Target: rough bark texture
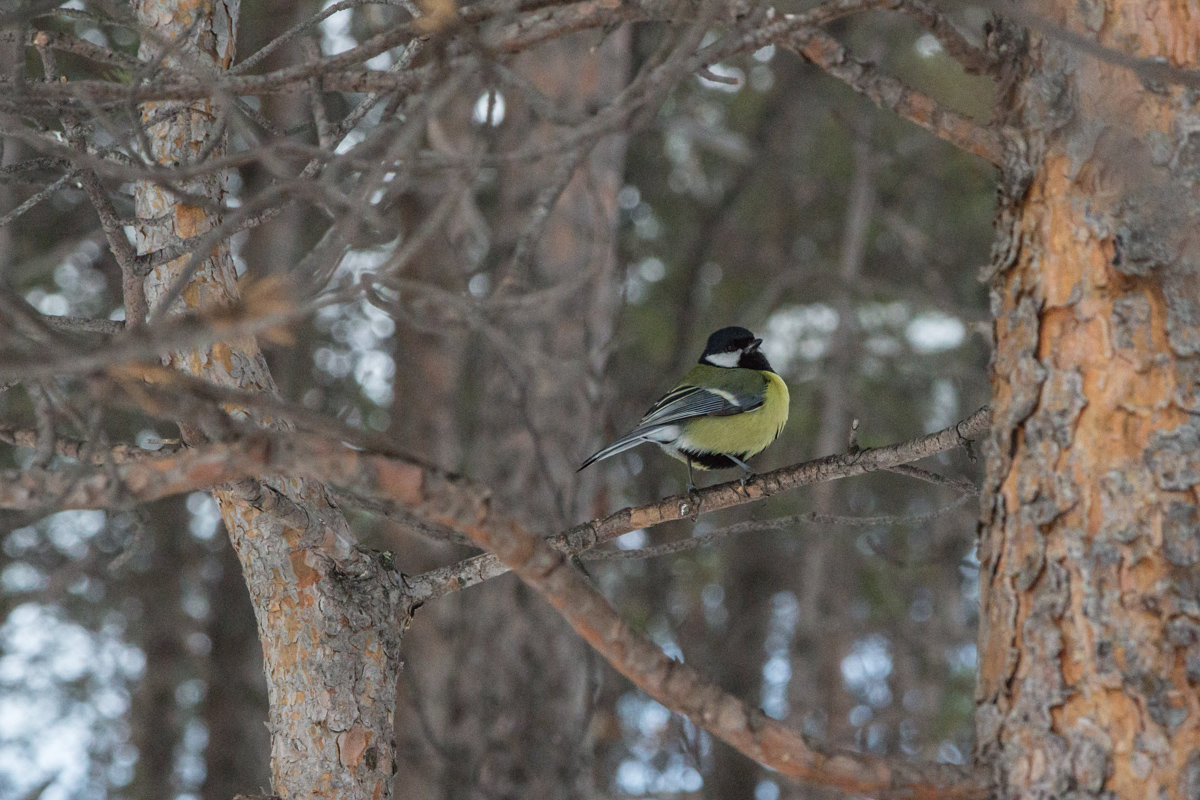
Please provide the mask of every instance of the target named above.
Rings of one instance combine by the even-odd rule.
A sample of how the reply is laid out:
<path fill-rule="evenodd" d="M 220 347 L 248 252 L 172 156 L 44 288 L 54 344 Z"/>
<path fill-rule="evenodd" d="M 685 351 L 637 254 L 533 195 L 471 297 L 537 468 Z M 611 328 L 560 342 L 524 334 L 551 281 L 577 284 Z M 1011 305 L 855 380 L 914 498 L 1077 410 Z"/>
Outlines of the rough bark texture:
<path fill-rule="evenodd" d="M 1195 228 L 1200 209 L 1199 115 L 1194 90 L 1142 80 L 1137 71 L 1094 56 L 1056 31 L 1056 25 L 1116 53 L 1196 70 L 1200 19 L 1181 3 L 1113 0 L 1082 5 L 1064 0 L 1035 7 L 1043 19 L 1028 36 L 1005 24 L 992 37 L 1004 64 L 999 120 L 1017 133 L 1004 167 L 993 289 L 996 343 L 992 377 L 996 408 L 988 452 L 985 523 L 980 549 L 982 606 L 977 728 L 980 756 L 993 767 L 1000 798 L 1194 798 L 1200 795 L 1200 601 L 1197 491 L 1200 475 L 1200 305 L 1196 270 L 1200 260 Z"/>
<path fill-rule="evenodd" d="M 376 798 L 389 796 L 393 761 L 392 724 L 401 627 L 393 580 L 375 560 L 354 548 L 344 519 L 318 482 L 280 479 L 266 484 L 249 481 L 215 492 L 230 539 L 239 557 L 256 614 L 269 689 L 273 791 L 284 797 Z M 135 5 L 139 24 L 149 33 L 143 36 L 140 57 L 153 61 L 169 42 L 168 64 L 192 70 L 228 68 L 233 59 L 238 8 L 237 2 L 201 3 L 144 0 Z M 183 165 L 224 151 L 219 109 L 211 98 L 187 103 L 148 103 L 141 107 L 154 160 L 162 165 Z M 209 208 L 184 202 L 160 185 L 142 181 L 136 188 L 138 252 L 150 252 L 214 228 L 220 220 Z M 218 343 L 205 351 L 173 354 L 171 365 L 224 386 L 272 392 L 276 388 L 254 341 Z M 237 297 L 236 274 L 227 241 L 213 247 L 191 275 L 172 310 L 198 309 L 231 304 Z M 155 269 L 144 285 L 152 312 L 171 299 L 172 287 L 189 268 L 187 256 Z M 183 190 L 217 205 L 224 192 L 220 173 L 182 184 Z M 185 438 L 194 441 L 201 433 L 184 424 Z M 280 420 L 261 420 L 264 424 L 281 425 Z"/>

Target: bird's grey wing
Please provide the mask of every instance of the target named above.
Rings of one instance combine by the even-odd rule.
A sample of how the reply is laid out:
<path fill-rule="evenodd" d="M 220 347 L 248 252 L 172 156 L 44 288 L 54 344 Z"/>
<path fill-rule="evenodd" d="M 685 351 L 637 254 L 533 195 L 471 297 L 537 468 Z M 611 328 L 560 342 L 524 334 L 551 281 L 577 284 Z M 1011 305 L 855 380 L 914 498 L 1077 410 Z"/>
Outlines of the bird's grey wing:
<path fill-rule="evenodd" d="M 624 451 L 643 443 L 669 444 L 681 434 L 680 423 L 688 419 L 704 416 L 727 416 L 752 410 L 763 405 L 763 396 L 759 394 L 744 396 L 688 385 L 683 385 L 675 388 L 653 406 L 634 429 L 586 459 L 579 469 L 583 469 L 593 463 Z"/>
<path fill-rule="evenodd" d="M 741 396 L 719 390 L 714 390 L 701 387 L 684 385 L 676 388 L 663 397 L 647 412 L 638 425 L 638 430 L 666 425 L 700 416 L 726 416 L 745 412 L 760 407 L 764 400 L 761 394 Z"/>

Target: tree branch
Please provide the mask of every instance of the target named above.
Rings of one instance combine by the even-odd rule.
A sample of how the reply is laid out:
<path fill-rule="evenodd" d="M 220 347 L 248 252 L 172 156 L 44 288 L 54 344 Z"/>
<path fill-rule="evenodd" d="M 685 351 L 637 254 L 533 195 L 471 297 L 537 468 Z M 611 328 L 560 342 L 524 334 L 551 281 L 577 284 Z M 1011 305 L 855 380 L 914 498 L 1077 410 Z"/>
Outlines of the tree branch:
<path fill-rule="evenodd" d="M 990 409 L 985 406 L 954 426 L 902 443 L 818 459 L 786 467 L 755 477 L 748 483 L 744 495 L 737 481 L 698 490 L 694 496 L 701 514 L 751 502 L 802 486 L 888 469 L 955 448 L 965 440 L 981 435 L 990 423 Z M 612 540 L 632 531 L 693 516 L 692 497 L 677 495 L 647 505 L 622 509 L 604 518 L 579 525 L 547 540 L 553 546 L 565 552 L 575 554 Z M 408 592 L 415 602 L 426 602 L 450 592 L 466 588 L 505 573 L 509 570 L 494 553 L 487 553 L 407 579 Z"/>
<path fill-rule="evenodd" d="M 645 637 L 635 632 L 570 562 L 567 556 L 513 523 L 468 529 L 467 533 L 480 545 L 493 551 L 502 562 L 554 606 L 582 638 L 634 684 L 669 709 L 683 715 L 754 760 L 795 780 L 838 788 L 849 793 L 888 798 L 983 798 L 988 794 L 982 773 L 947 765 L 914 765 L 903 761 L 843 751 L 832 755 L 812 750 L 799 734 L 724 691 L 686 664 L 673 660 Z"/>
<path fill-rule="evenodd" d="M 1001 164 L 1003 152 L 1000 137 L 995 131 L 941 105 L 927 95 L 916 91 L 894 78 L 880 74 L 869 64 L 853 58 L 845 47 L 834 38 L 818 28 L 806 28 L 790 35 L 784 44 L 879 105 L 920 126 L 953 145 L 997 165 Z"/>
<path fill-rule="evenodd" d="M 971 495 L 964 494 L 952 503 L 927 513 L 865 516 L 848 516 L 809 512 L 776 518 L 748 521 L 712 530 L 702 535 L 650 547 L 633 550 L 608 550 L 590 553 L 581 557 L 585 561 L 636 560 L 671 555 L 705 546 L 726 537 L 751 532 L 791 529 L 803 524 L 818 524 L 830 526 L 873 527 L 904 525 L 910 526 L 935 519 L 959 508 L 971 499 Z"/>
<path fill-rule="evenodd" d="M 255 431 L 235 441 L 208 444 L 163 456 L 149 456 L 110 468 L 82 464 L 59 470 L 32 469 L 0 471 L 0 508 L 27 510 L 40 507 L 47 496 L 57 498 L 57 508 L 101 508 L 118 498 L 144 502 L 175 494 L 265 475 L 292 475 L 327 480 L 354 491 L 392 501 L 441 531 L 452 530 L 474 539 L 472 529 L 493 524 L 487 491 L 461 478 L 410 458 L 369 453 L 345 447 L 338 436 L 290 432 Z M 946 451 L 983 432 L 990 423 L 990 411 L 986 406 L 954 426 L 906 442 L 813 460 L 756 476 L 743 488 L 734 481 L 620 511 L 575 527 L 550 540 L 553 545 L 569 552 L 580 552 L 635 530 L 760 500 L 802 486 L 887 469 Z M 483 555 L 408 580 L 408 594 L 415 605 L 504 573 L 508 569 L 493 555 Z"/>
<path fill-rule="evenodd" d="M 688 717 L 754 759 L 794 779 L 836 787 L 855 793 L 898 798 L 981 798 L 985 787 L 975 774 L 952 766 L 919 766 L 851 753 L 828 755 L 811 750 L 798 734 L 724 692 L 687 666 L 674 661 L 646 639 L 636 634 L 549 541 L 538 539 L 493 510 L 486 491 L 458 477 L 413 460 L 352 450 L 333 437 L 263 430 L 231 442 L 213 443 L 169 455 L 100 466 L 80 465 L 57 471 L 34 468 L 0 473 L 0 508 L 36 509 L 52 496 L 59 508 L 103 508 L 119 500 L 145 501 L 169 495 L 271 474 L 325 479 L 336 476 L 338 484 L 398 503 L 435 526 L 459 532 L 495 553 L 498 567 L 486 567 L 477 558 L 478 580 L 455 576 L 459 587 L 511 568 L 561 612 L 583 638 L 632 681 L 664 705 Z M 985 407 L 953 427 L 900 444 L 819 459 L 757 476 L 743 490 L 735 481 L 701 490 L 695 497 L 677 496 L 637 508 L 630 508 L 567 532 L 560 538 L 569 548 L 591 546 L 627 532 L 694 513 L 692 501 L 706 512 L 751 502 L 803 485 L 888 468 L 950 449 L 987 428 L 990 411 Z M 408 584 L 412 607 L 432 596 L 433 583 Z"/>

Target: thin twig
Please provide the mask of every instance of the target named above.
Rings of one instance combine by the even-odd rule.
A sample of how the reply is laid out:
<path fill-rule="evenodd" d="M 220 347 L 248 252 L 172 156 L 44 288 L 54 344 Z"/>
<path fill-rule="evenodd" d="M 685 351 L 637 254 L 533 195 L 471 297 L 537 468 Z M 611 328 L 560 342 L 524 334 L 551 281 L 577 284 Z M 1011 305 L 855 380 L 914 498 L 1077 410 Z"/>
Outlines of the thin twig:
<path fill-rule="evenodd" d="M 784 486 L 790 488 L 897 466 L 957 447 L 963 437 L 977 436 L 986 430 L 990 419 L 990 409 L 984 407 L 959 424 L 921 438 L 883 448 L 868 449 L 812 461 L 775 471 L 770 476 L 785 474 Z M 549 539 L 553 545 L 568 553 L 579 553 L 633 531 L 669 521 L 692 517 L 694 501 L 706 513 L 748 501 L 733 482 L 700 490 L 696 497 L 678 496 L 637 508 L 627 508 L 603 518 L 573 528 Z M 457 591 L 508 571 L 493 554 L 488 553 L 408 579 L 410 591 L 415 599 L 426 602 L 450 591 Z M 747 487 L 748 493 L 756 499 L 760 481 L 767 476 L 757 476 Z M 867 469 L 861 469 L 868 463 L 874 465 Z"/>
<path fill-rule="evenodd" d="M 623 550 L 608 550 L 591 552 L 580 556 L 585 561 L 637 560 L 684 552 L 711 544 L 723 538 L 744 533 L 790 529 L 803 524 L 815 524 L 857 527 L 868 527 L 912 525 L 930 521 L 958 509 L 971 498 L 965 495 L 951 503 L 930 512 L 904 515 L 844 516 L 810 512 L 766 520 L 757 520 L 735 524 L 686 539 L 646 548 Z"/>

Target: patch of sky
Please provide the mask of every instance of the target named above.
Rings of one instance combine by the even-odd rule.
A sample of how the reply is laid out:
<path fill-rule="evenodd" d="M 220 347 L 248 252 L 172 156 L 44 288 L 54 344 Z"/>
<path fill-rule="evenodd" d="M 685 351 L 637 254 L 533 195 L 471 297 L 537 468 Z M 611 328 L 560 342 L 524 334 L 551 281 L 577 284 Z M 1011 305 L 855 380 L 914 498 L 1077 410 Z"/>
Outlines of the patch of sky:
<path fill-rule="evenodd" d="M 97 242 L 86 241 L 79 244 L 55 269 L 53 275 L 55 286 L 61 291 L 48 291 L 41 287 L 30 290 L 24 298 L 43 314 L 58 316 L 67 315 L 80 315 L 93 316 L 103 313 L 104 301 L 107 294 L 107 283 L 102 273 L 94 266 L 103 256 L 103 249 Z"/>
<path fill-rule="evenodd" d="M 671 729 L 672 713 L 656 701 L 639 692 L 630 691 L 622 695 L 616 703 L 617 714 L 622 723 L 624 739 L 629 755 L 619 764 L 614 781 L 623 793 L 637 795 L 699 791 L 703 784 L 700 774 L 693 765 L 695 756 L 703 757 L 712 750 L 708 737 L 685 720 L 680 721 L 680 737 Z M 681 746 L 685 739 L 692 745 L 687 752 Z"/>
<path fill-rule="evenodd" d="M 873 634 L 856 641 L 841 663 L 842 675 L 847 687 L 863 698 L 872 706 L 881 707 L 890 703 L 891 695 L 887 683 L 893 667 L 889 641 L 883 635 Z"/>
<path fill-rule="evenodd" d="M 214 499 L 209 494 L 201 492 L 193 492 L 186 497 L 186 507 L 190 514 L 189 525 L 189 531 L 195 538 L 206 541 L 213 538 L 218 530 L 221 519 L 218 506 Z"/>
<path fill-rule="evenodd" d="M 502 93 L 494 90 L 486 90 L 476 99 L 472 113 L 472 120 L 477 125 L 499 126 L 503 122 L 506 112 L 506 102 Z"/>
<path fill-rule="evenodd" d="M 962 751 L 953 743 L 948 741 L 943 741 L 939 743 L 936 760 L 943 763 L 962 765 L 965 761 Z"/>
<path fill-rule="evenodd" d="M 867 353 L 878 358 L 886 358 L 898 356 L 904 352 L 901 342 L 892 336 L 886 335 L 873 335 L 867 337 L 864 342 L 864 347 Z"/>
<path fill-rule="evenodd" d="M 395 371 L 394 362 L 390 354 L 377 350 L 369 350 L 360 354 L 354 369 L 354 376 L 367 398 L 377 405 L 382 406 L 390 404 L 392 397 L 392 381 Z"/>
<path fill-rule="evenodd" d="M 320 347 L 314 353 L 314 362 L 317 368 L 327 375 L 336 380 L 341 379 L 348 375 L 353 365 L 348 353 L 326 347 Z"/>
<path fill-rule="evenodd" d="M 722 629 L 730 616 L 725 604 L 725 592 L 723 587 L 716 583 L 709 583 L 704 586 L 700 594 L 702 606 L 706 622 L 711 628 Z"/>
<path fill-rule="evenodd" d="M 870 706 L 859 704 L 852 708 L 848 714 L 848 720 L 850 724 L 856 727 L 861 727 L 867 724 L 872 720 L 874 713 Z"/>
<path fill-rule="evenodd" d="M 9 595 L 34 592 L 45 588 L 48 583 L 47 575 L 29 563 L 17 561 L 6 565 L 0 573 L 0 590 Z"/>
<path fill-rule="evenodd" d="M 631 211 L 637 207 L 641 201 L 641 195 L 640 191 L 636 186 L 627 184 L 619 190 L 617 200 L 619 208 L 624 211 Z"/>
<path fill-rule="evenodd" d="M 18 558 L 37 546 L 41 539 L 41 535 L 34 526 L 24 526 L 13 530 L 4 538 L 3 547 L 5 554 L 12 558 Z"/>
<path fill-rule="evenodd" d="M 959 347 L 965 339 L 966 327 L 962 321 L 956 317 L 940 312 L 931 311 L 920 313 L 912 318 L 905 327 L 905 336 L 913 350 L 921 355 L 941 352 Z"/>
<path fill-rule="evenodd" d="M 488 273 L 480 272 L 473 275 L 468 281 L 467 289 L 469 294 L 473 297 L 478 298 L 483 298 L 487 296 L 491 286 L 491 280 Z"/>
<path fill-rule="evenodd" d="M 931 33 L 923 33 L 914 43 L 914 49 L 921 57 L 928 58 L 941 53 L 943 49 L 941 42 Z"/>
<path fill-rule="evenodd" d="M 749 76 L 749 85 L 755 92 L 762 93 L 769 92 L 774 86 L 775 80 L 774 74 L 770 67 L 763 64 L 759 64 L 752 67 Z"/>
<path fill-rule="evenodd" d="M 944 378 L 939 378 L 933 382 L 925 424 L 927 430 L 934 431 L 947 427 L 959 419 L 960 408 L 959 393 L 953 382 Z"/>
<path fill-rule="evenodd" d="M 212 641 L 210 637 L 204 633 L 199 631 L 193 631 L 187 635 L 185 641 L 186 647 L 188 652 L 198 657 L 204 657 L 210 655 L 212 648 Z"/>
<path fill-rule="evenodd" d="M 26 301 L 42 314 L 54 316 L 63 316 L 68 314 L 70 310 L 70 305 L 67 299 L 63 294 L 55 293 L 48 293 L 42 289 L 37 288 L 28 292 L 25 297 Z"/>
<path fill-rule="evenodd" d="M 896 301 L 890 302 L 869 302 L 859 305 L 855 310 L 860 327 L 866 331 L 873 331 L 883 328 L 897 328 L 909 321 L 910 309 L 907 303 Z"/>
<path fill-rule="evenodd" d="M 622 761 L 617 770 L 616 783 L 623 792 L 632 795 L 676 794 L 682 792 L 690 793 L 699 791 L 703 786 L 703 779 L 697 770 L 685 762 L 682 756 L 672 755 L 664 768 L 659 768 L 645 761 L 629 759 Z"/>
<path fill-rule="evenodd" d="M 164 443 L 162 438 L 158 432 L 150 429 L 141 429 L 135 435 L 134 439 L 139 448 L 147 450 L 154 451 L 161 449 Z"/>
<path fill-rule="evenodd" d="M 195 620 L 204 620 L 208 618 L 211 610 L 211 605 L 207 592 L 203 591 L 200 587 L 193 584 L 185 588 L 182 598 L 182 606 L 185 613 Z"/>
<path fill-rule="evenodd" d="M 631 215 L 633 222 L 634 232 L 640 239 L 648 241 L 658 240 L 663 229 L 661 223 L 648 204 L 642 203 L 634 209 Z"/>
<path fill-rule="evenodd" d="M 98 631 L 90 631 L 63 618 L 60 610 L 35 603 L 23 603 L 13 608 L 0 628 L 0 734 L 0 785 L 17 797 L 48 781 L 48 787 L 38 796 L 44 800 L 63 800 L 96 796 L 98 790 L 88 773 L 92 752 L 119 748 L 119 722 L 129 711 L 129 694 L 125 687 L 144 670 L 144 659 L 138 650 L 122 642 L 119 627 L 105 625 Z M 75 687 L 86 682 L 87 703 L 74 700 Z"/>
<path fill-rule="evenodd" d="M 209 739 L 207 727 L 198 719 L 191 719 L 185 725 L 180 749 L 176 756 L 175 771 L 181 783 L 186 786 L 200 786 L 205 776 L 204 751 Z"/>
<path fill-rule="evenodd" d="M 76 33 L 82 39 L 100 47 L 107 49 L 109 48 L 109 43 L 103 31 L 90 24 L 85 25 L 81 24 L 76 26 Z"/>
<path fill-rule="evenodd" d="M 627 533 L 619 537 L 615 541 L 616 547 L 621 550 L 633 550 L 640 549 L 646 546 L 647 540 L 647 535 L 644 529 L 638 529 Z"/>
<path fill-rule="evenodd" d="M 82 559 L 86 554 L 89 541 L 104 529 L 107 518 L 105 511 L 65 511 L 47 517 L 42 524 L 48 540 L 64 555 L 73 559 Z"/>
<path fill-rule="evenodd" d="M 953 671 L 961 675 L 973 674 L 977 667 L 977 647 L 975 643 L 965 643 L 947 649 L 945 654 L 946 660 Z"/>
<path fill-rule="evenodd" d="M 659 646 L 667 656 L 683 663 L 684 659 L 683 654 L 668 627 L 663 621 L 660 620 L 650 626 L 648 633 L 653 642 Z"/>
<path fill-rule="evenodd" d="M 698 76 L 701 86 L 708 89 L 730 93 L 734 93 L 740 90 L 745 84 L 745 73 L 740 68 L 719 64 L 709 65 L 708 71 L 719 78 L 723 78 L 735 82 L 727 82 L 723 80 L 714 81 L 702 75 Z"/>
<path fill-rule="evenodd" d="M 780 788 L 774 781 L 768 780 L 761 780 L 756 786 L 754 792 L 754 800 L 778 800 L 781 795 Z"/>
<path fill-rule="evenodd" d="M 693 144 L 691 136 L 680 126 L 673 126 L 666 131 L 664 143 L 665 155 L 674 164 L 679 164 L 691 161 L 693 157 Z"/>
<path fill-rule="evenodd" d="M 799 619 L 799 603 L 793 592 L 778 592 L 771 598 L 771 609 L 764 646 L 767 657 L 762 670 L 762 680 L 760 704 L 765 714 L 776 719 L 783 719 L 788 715 L 787 689 L 792 676 L 790 656 L 791 646 Z"/>
<path fill-rule="evenodd" d="M 838 327 L 839 318 L 836 309 L 822 303 L 787 306 L 776 311 L 768 318 L 760 335 L 764 340 L 763 351 L 777 371 L 787 374 L 796 371 L 800 362 L 820 360 L 827 352 L 831 335 Z"/>
<path fill-rule="evenodd" d="M 360 131 L 356 129 L 348 132 L 335 147 L 335 154 L 339 155 L 343 155 L 351 151 L 365 140 L 365 135 Z"/>
<path fill-rule="evenodd" d="M 395 332 L 395 322 L 385 311 L 363 300 L 353 302 L 324 306 L 314 315 L 317 328 L 328 332 L 335 346 L 328 345 L 316 348 L 313 357 L 319 379 L 327 384 L 353 375 L 365 397 L 377 406 L 387 406 L 391 401 L 395 365 L 387 342 Z M 357 282 L 383 265 L 393 252 L 397 241 L 387 247 L 350 252 L 343 259 L 336 272 L 335 281 L 343 283 Z M 386 417 L 372 414 L 368 417 L 374 427 L 386 426 Z M 307 407 L 320 401 L 320 396 L 309 394 L 303 401 Z"/>
<path fill-rule="evenodd" d="M 650 256 L 641 260 L 637 266 L 638 274 L 641 279 L 648 283 L 657 283 L 664 279 L 666 275 L 666 267 L 662 260 L 654 256 Z"/>
<path fill-rule="evenodd" d="M 959 565 L 959 570 L 963 595 L 968 603 L 977 604 L 979 597 L 979 562 L 976 550 L 970 550 Z"/>
<path fill-rule="evenodd" d="M 335 55 L 352 49 L 360 44 L 352 34 L 352 21 L 353 9 L 344 9 L 331 15 L 319 24 L 322 37 L 321 48 L 324 55 Z M 365 64 L 369 69 L 386 70 L 393 62 L 391 56 L 385 52 L 368 59 Z M 336 4 L 336 0 L 327 0 L 322 7 L 323 12 Z"/>

